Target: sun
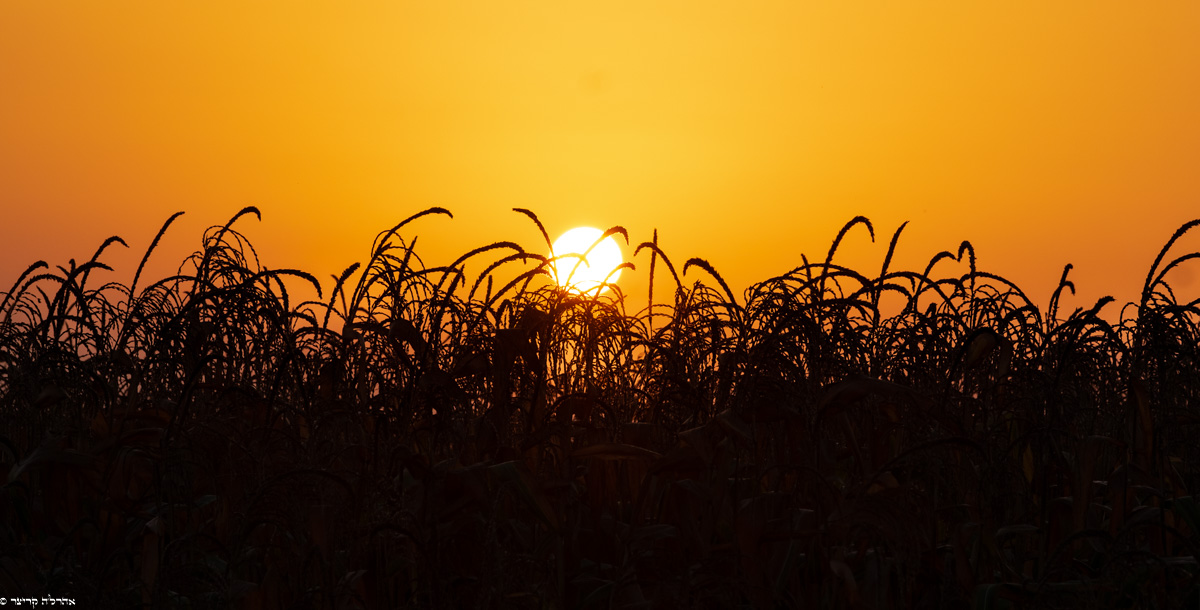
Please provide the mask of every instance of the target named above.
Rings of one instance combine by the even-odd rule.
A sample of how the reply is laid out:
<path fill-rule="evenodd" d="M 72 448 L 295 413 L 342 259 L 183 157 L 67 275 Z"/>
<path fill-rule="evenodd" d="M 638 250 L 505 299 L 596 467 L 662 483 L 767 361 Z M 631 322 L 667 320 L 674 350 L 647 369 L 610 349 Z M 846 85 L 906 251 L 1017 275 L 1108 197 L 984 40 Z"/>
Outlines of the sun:
<path fill-rule="evenodd" d="M 575 293 L 586 293 L 600 287 L 601 292 L 608 289 L 607 284 L 615 283 L 621 272 L 618 268 L 622 263 L 623 259 L 619 245 L 612 235 L 600 240 L 604 231 L 590 227 L 579 227 L 570 230 L 560 236 L 551 246 L 551 273 L 559 285 Z"/>

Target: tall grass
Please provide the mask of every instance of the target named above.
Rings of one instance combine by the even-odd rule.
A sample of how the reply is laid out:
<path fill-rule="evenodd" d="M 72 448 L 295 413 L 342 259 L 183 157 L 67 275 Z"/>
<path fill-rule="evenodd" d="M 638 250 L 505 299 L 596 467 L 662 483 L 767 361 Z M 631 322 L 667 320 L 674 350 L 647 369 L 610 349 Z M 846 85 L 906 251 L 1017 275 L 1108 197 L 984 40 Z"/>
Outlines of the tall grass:
<path fill-rule="evenodd" d="M 1171 253 L 1191 222 L 1171 236 L 1151 266 L 1142 295 L 1112 325 L 1098 315 L 1112 299 L 1063 315 L 1070 265 L 1044 311 L 1006 278 L 979 270 L 971 243 L 935 255 L 921 272 L 890 268 L 904 225 L 893 233 L 880 271 L 868 275 L 834 263 L 844 237 L 875 228 L 860 216 L 840 230 L 826 256 L 735 295 L 712 264 L 694 257 L 678 268 L 654 240 L 637 245 L 634 264 L 672 277 L 674 292 L 632 313 L 621 292 L 571 294 L 549 283 L 548 236 L 535 214 L 519 208 L 546 240 L 529 249 L 510 241 L 484 245 L 443 266 L 425 266 L 413 231 L 451 213 L 432 207 L 379 234 L 366 259 L 324 282 L 300 270 L 264 268 L 240 227 L 260 213 L 249 207 L 204 234 L 200 248 L 171 276 L 146 284 L 141 272 L 178 213 L 155 236 L 130 284 L 98 284 L 110 238 L 84 264 L 32 264 L 0 299 L 0 454 L 7 477 L 0 498 L 0 589 L 9 597 L 72 597 L 88 607 L 728 608 L 1171 607 L 1200 604 L 1196 548 L 1200 545 L 1200 504 L 1196 503 L 1200 375 L 1197 301 L 1181 302 L 1168 283 L 1170 271 L 1200 255 Z M 963 276 L 934 273 L 947 258 L 968 264 Z M 885 293 L 904 302 L 895 314 L 880 308 Z M 295 302 L 296 286 L 317 292 L 317 300 Z"/>

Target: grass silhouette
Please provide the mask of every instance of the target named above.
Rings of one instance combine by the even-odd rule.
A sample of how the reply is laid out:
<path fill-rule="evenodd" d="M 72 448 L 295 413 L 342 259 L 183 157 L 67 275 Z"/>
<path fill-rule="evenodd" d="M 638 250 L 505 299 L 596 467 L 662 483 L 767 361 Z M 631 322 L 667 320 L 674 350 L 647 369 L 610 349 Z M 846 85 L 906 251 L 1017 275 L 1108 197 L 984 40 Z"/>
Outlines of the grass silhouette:
<path fill-rule="evenodd" d="M 1171 255 L 1174 244 L 1200 220 L 1181 226 L 1157 255 L 1139 302 L 1126 305 L 1117 324 L 1098 317 L 1112 299 L 1060 316 L 1070 265 L 1044 311 L 1003 277 L 978 270 L 972 244 L 936 255 L 922 272 L 890 269 L 901 226 L 874 278 L 832 262 L 844 235 L 872 223 L 857 216 L 838 233 L 825 259 L 753 285 L 740 301 L 711 264 L 694 257 L 677 270 L 655 239 L 635 248 L 650 269 L 648 306 L 631 314 L 621 293 L 573 295 L 545 282 L 550 260 L 509 241 L 483 245 L 444 267 L 425 267 L 407 233 L 423 216 L 451 214 L 432 207 L 378 235 L 366 264 L 353 264 L 326 286 L 300 269 L 265 269 L 235 224 L 258 210 L 247 208 L 204 234 L 201 247 L 171 276 L 141 287 L 142 270 L 177 213 L 158 232 L 129 285 L 91 282 L 112 237 L 81 265 L 32 264 L 0 301 L 0 458 L 7 476 L 0 497 L 0 592 L 15 597 L 71 597 L 87 607 L 288 608 L 709 608 L 1176 607 L 1200 604 L 1200 504 L 1196 503 L 1200 375 L 1197 301 L 1179 302 L 1166 273 L 1200 254 Z M 665 304 L 654 301 L 653 275 L 666 267 L 676 288 Z M 945 258 L 968 262 L 968 274 L 943 278 L 933 272 Z M 292 302 L 287 285 L 298 282 L 315 288 L 319 300 Z M 904 299 L 897 314 L 884 314 L 879 303 L 886 292 Z M 536 224 L 549 247 L 549 237 L 533 212 L 517 209 Z"/>

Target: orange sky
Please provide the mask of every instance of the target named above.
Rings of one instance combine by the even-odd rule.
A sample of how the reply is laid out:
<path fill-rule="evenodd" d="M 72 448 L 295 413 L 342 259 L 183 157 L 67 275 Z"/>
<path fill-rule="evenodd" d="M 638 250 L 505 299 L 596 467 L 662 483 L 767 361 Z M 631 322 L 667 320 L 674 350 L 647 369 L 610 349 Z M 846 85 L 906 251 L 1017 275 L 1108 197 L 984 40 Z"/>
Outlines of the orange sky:
<path fill-rule="evenodd" d="M 240 224 L 270 267 L 298 267 L 325 278 L 367 255 L 374 234 L 426 206 L 447 206 L 456 219 L 426 219 L 417 226 L 423 258 L 436 265 L 490 241 L 513 240 L 534 248 L 540 237 L 512 207 L 532 208 L 555 235 L 578 224 L 626 226 L 636 244 L 657 228 L 665 250 L 679 264 L 692 255 L 709 259 L 737 290 L 824 254 L 840 225 L 861 213 L 876 223 L 877 244 L 856 230 L 837 259 L 865 272 L 876 272 L 893 229 L 910 219 L 896 263 L 919 270 L 937 252 L 971 239 L 983 269 L 1007 275 L 1043 304 L 1068 261 L 1080 294 L 1063 306 L 1088 306 L 1104 293 L 1133 299 L 1157 250 L 1180 224 L 1200 215 L 1200 10 L 1198 2 L 651 2 L 512 1 L 498 2 L 89 2 L 5 0 L 0 11 L 0 291 L 30 262 L 88 258 L 105 237 L 118 233 L 133 249 L 104 257 L 126 281 L 157 228 L 173 211 L 186 210 L 157 255 L 156 277 L 166 273 L 198 245 L 201 230 L 255 204 L 265 218 Z M 1193 297 L 1200 291 L 1185 270 L 1176 281 Z"/>

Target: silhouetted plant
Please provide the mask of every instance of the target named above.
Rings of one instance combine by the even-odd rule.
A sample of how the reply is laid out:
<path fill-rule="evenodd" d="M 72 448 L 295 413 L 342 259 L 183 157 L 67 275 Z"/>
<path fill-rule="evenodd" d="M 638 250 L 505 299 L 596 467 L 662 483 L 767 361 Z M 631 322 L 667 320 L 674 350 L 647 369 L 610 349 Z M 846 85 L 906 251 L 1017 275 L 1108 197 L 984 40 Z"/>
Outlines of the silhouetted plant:
<path fill-rule="evenodd" d="M 163 223 L 129 284 L 97 284 L 106 248 L 125 241 L 109 237 L 85 264 L 32 264 L 0 299 L 0 462 L 7 473 L 0 500 L 0 587 L 9 597 L 72 596 L 88 607 L 553 607 L 826 607 L 1174 607 L 1199 603 L 1200 506 L 1189 491 L 1197 486 L 1200 301 L 1179 302 L 1167 274 L 1200 254 L 1171 255 L 1177 240 L 1200 221 L 1184 224 L 1152 263 L 1140 301 L 1126 306 L 1115 324 L 1100 317 L 1111 297 L 1062 315 L 1063 292 L 1075 293 L 1068 264 L 1044 312 L 1009 280 L 980 270 L 971 243 L 936 254 L 921 272 L 890 268 L 904 225 L 894 232 L 877 275 L 836 265 L 836 251 L 860 224 L 874 240 L 872 223 L 858 216 L 840 230 L 826 256 L 734 294 L 712 263 L 694 257 L 677 268 L 654 238 L 634 250 L 649 272 L 648 304 L 632 314 L 619 290 L 573 295 L 548 282 L 549 236 L 535 214 L 520 208 L 545 241 L 528 250 L 515 242 L 492 242 L 440 267 L 426 267 L 408 230 L 451 213 L 432 207 L 379 234 L 365 262 L 352 264 L 325 286 L 302 270 L 264 268 L 239 226 L 259 211 L 249 207 L 204 234 L 201 246 L 171 277 L 144 283 L 141 272 L 178 213 Z M 654 273 L 672 277 L 674 293 L 655 300 Z M 949 259 L 966 264 L 960 277 L 936 275 Z M 297 287 L 317 300 L 296 300 Z"/>

